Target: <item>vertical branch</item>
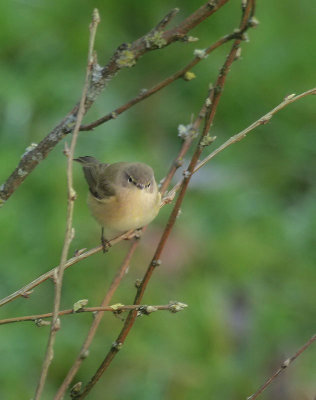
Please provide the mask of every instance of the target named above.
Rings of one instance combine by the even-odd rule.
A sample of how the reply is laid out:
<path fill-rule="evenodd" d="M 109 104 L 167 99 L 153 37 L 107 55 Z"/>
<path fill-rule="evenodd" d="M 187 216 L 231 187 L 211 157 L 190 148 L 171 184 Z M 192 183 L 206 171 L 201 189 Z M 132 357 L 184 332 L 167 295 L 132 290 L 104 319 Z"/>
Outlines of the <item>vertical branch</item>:
<path fill-rule="evenodd" d="M 72 226 L 74 203 L 76 196 L 73 186 L 73 168 L 72 168 L 74 153 L 80 126 L 85 110 L 85 103 L 89 85 L 90 73 L 94 62 L 93 49 L 97 27 L 100 21 L 98 10 L 94 9 L 92 21 L 90 28 L 90 33 L 88 53 L 88 60 L 84 85 L 80 102 L 76 121 L 69 151 L 67 151 L 67 180 L 68 200 L 65 238 L 59 267 L 54 276 L 55 291 L 53 313 L 51 327 L 47 347 L 37 388 L 36 389 L 34 400 L 40 399 L 47 377 L 49 367 L 53 358 L 53 349 L 57 332 L 60 328 L 60 322 L 58 315 L 60 308 L 62 285 L 64 271 L 69 249 L 73 236 L 73 230 Z"/>
<path fill-rule="evenodd" d="M 208 136 L 211 125 L 214 119 L 217 108 L 226 79 L 228 73 L 232 64 L 238 57 L 238 52 L 242 39 L 242 35 L 250 25 L 249 18 L 253 15 L 253 11 L 255 0 L 247 0 L 246 5 L 243 0 L 242 16 L 239 29 L 240 33 L 240 37 L 235 40 L 216 81 L 215 88 L 211 90 L 199 113 L 201 113 L 206 106 L 205 124 L 197 146 L 183 180 L 180 192 L 152 260 L 137 291 L 134 302 L 135 305 L 140 304 L 150 279 L 156 267 L 161 264 L 160 257 L 174 225 L 177 217 L 193 172 L 196 165 L 205 145 L 210 144 L 214 139 Z M 122 347 L 129 333 L 135 322 L 137 316 L 137 312 L 131 310 L 126 319 L 123 328 L 95 374 L 84 388 L 82 392 L 72 397 L 81 400 L 85 398 L 107 369 L 116 355 Z"/>

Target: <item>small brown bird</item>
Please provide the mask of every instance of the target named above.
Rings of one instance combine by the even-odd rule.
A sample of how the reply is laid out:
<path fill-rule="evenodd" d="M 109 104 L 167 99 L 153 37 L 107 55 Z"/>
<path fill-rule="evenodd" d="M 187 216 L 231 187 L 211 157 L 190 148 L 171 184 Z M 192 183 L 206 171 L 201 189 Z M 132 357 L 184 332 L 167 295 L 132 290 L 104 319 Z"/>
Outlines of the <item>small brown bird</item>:
<path fill-rule="evenodd" d="M 85 156 L 73 160 L 82 164 L 84 174 L 89 187 L 88 205 L 93 216 L 102 227 L 101 242 L 105 251 L 108 244 L 108 239 L 132 229 L 141 228 L 151 222 L 157 215 L 160 209 L 161 197 L 154 177 L 154 173 L 151 167 L 143 163 L 135 163 L 121 162 L 110 164 L 102 163 L 93 157 Z"/>

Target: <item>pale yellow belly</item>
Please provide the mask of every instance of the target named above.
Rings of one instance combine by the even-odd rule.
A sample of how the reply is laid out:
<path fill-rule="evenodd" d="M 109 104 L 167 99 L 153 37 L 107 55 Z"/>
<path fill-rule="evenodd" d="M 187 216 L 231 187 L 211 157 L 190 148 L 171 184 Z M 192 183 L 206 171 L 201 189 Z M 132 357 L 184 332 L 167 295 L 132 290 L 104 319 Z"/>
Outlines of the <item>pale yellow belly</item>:
<path fill-rule="evenodd" d="M 101 226 L 105 228 L 105 235 L 107 236 L 125 232 L 132 229 L 140 228 L 150 223 L 157 216 L 160 206 L 160 193 L 150 193 L 136 188 L 133 190 L 129 190 L 123 189 L 119 196 L 114 196 L 108 199 L 99 200 L 89 194 L 88 199 L 88 203 L 91 213 Z"/>

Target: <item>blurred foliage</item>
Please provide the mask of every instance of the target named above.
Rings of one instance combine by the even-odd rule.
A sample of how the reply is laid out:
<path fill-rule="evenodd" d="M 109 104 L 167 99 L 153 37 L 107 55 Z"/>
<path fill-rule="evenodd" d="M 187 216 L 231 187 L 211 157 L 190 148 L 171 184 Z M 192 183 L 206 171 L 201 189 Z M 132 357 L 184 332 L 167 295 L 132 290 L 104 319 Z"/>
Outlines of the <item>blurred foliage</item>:
<path fill-rule="evenodd" d="M 315 329 L 316 179 L 315 98 L 310 97 L 297 102 L 275 116 L 269 124 L 259 128 L 246 139 L 220 154 L 195 177 L 183 205 L 183 211 L 163 256 L 163 263 L 153 277 L 144 300 L 148 304 L 162 304 L 174 299 L 188 303 L 189 309 L 176 315 L 160 312 L 138 320 L 124 347 L 105 376 L 90 395 L 91 399 L 123 399 L 138 400 L 210 398 L 243 399 L 252 393 L 277 366 L 311 336 Z M 64 2 L 11 0 L 0 2 L 1 63 L 0 68 L 1 182 L 7 178 L 30 143 L 40 141 L 62 118 L 79 98 L 84 78 L 90 17 L 93 7 L 98 7 L 102 18 L 96 43 L 100 63 L 104 64 L 119 44 L 132 41 L 147 32 L 173 7 L 182 8 L 175 22 L 187 16 L 204 2 L 198 1 L 115 2 L 71 0 Z M 280 2 L 267 0 L 258 4 L 256 13 L 261 25 L 249 32 L 250 42 L 242 45 L 242 59 L 234 64 L 224 91 L 213 128 L 217 145 L 247 126 L 280 102 L 285 95 L 303 92 L 315 85 L 315 64 L 312 59 L 316 52 L 314 4 L 309 0 Z M 92 132 L 80 134 L 76 155 L 93 155 L 104 161 L 139 160 L 153 165 L 158 180 L 163 177 L 180 145 L 176 126 L 189 123 L 192 115 L 197 113 L 206 94 L 209 82 L 213 81 L 231 44 L 226 44 L 193 69 L 198 78 L 190 82 L 178 81 L 154 96 Z M 1 210 L 1 298 L 58 264 L 65 230 L 66 198 L 65 160 L 62 142 L 18 189 Z M 191 59 L 194 48 L 204 48 L 239 25 L 240 2 L 232 1 L 192 32 L 200 41 L 193 44 L 179 43 L 145 55 L 134 68 L 121 71 L 87 114 L 85 123 L 101 116 L 135 96 L 141 88 L 149 87 L 180 68 Z M 47 340 L 48 328 L 37 329 L 32 323 L 1 326 L 0 399 L 31 398 L 37 381 Z M 98 305 L 128 245 L 124 242 L 105 255 L 99 254 L 78 264 L 65 273 L 62 307 L 71 307 L 78 299 L 89 298 L 89 305 Z M 91 314 L 63 317 L 44 399 L 52 397 L 76 355 L 91 322 Z M 315 349 L 314 345 L 267 390 L 261 399 L 311 399 L 315 392 Z M 131 264 L 131 268 L 112 302 L 131 303 L 135 292 L 134 281 L 143 275 L 171 209 L 168 205 L 148 230 Z M 75 205 L 74 223 L 76 234 L 71 249 L 95 247 L 99 240 L 99 228 L 89 215 L 85 201 L 87 189 L 80 168 L 74 165 L 75 185 L 79 195 Z M 88 381 L 123 325 L 119 319 L 107 315 L 76 380 Z M 1 318 L 46 312 L 52 308 L 53 284 L 49 281 L 37 288 L 28 300 L 18 299 L 1 309 Z"/>

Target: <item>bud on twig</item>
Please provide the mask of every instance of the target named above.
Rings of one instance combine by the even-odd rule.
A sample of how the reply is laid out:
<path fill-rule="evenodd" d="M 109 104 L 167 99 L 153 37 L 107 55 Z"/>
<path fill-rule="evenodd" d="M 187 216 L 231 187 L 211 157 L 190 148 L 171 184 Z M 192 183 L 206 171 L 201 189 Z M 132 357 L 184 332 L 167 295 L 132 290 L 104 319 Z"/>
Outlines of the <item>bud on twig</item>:
<path fill-rule="evenodd" d="M 82 387 L 82 381 L 81 383 L 80 381 L 76 383 L 71 389 L 70 393 L 70 397 L 72 398 L 76 397 L 79 394 Z"/>
<path fill-rule="evenodd" d="M 169 311 L 173 313 L 176 313 L 181 311 L 188 307 L 188 305 L 184 303 L 179 302 L 175 301 L 177 302 L 170 302 L 169 305 Z"/>
<path fill-rule="evenodd" d="M 52 323 L 49 321 L 44 320 L 40 318 L 38 319 L 37 319 L 34 321 L 37 327 L 49 326 Z"/>
<path fill-rule="evenodd" d="M 75 304 L 74 302 L 73 309 L 73 311 L 76 312 L 81 311 L 84 307 L 85 306 L 88 304 L 88 299 L 80 299 L 82 300 L 78 300 Z"/>

